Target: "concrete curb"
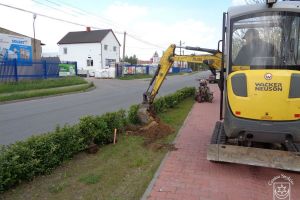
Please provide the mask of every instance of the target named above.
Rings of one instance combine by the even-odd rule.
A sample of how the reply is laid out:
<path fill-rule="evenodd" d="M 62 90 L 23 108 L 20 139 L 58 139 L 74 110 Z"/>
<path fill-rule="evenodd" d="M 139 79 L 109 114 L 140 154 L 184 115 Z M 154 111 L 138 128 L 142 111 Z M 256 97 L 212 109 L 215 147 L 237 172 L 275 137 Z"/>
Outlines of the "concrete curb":
<path fill-rule="evenodd" d="M 155 173 L 152 179 L 144 193 L 140 200 L 147 200 L 147 199 L 151 193 L 151 192 L 158 177 L 167 159 L 169 154 L 170 154 L 170 150 L 164 157 L 159 167 Z M 195 102 L 188 114 L 183 124 L 179 130 L 172 144 L 176 144 L 176 142 L 181 134 L 182 129 L 186 126 L 187 120 L 191 114 L 192 111 L 195 105 Z"/>

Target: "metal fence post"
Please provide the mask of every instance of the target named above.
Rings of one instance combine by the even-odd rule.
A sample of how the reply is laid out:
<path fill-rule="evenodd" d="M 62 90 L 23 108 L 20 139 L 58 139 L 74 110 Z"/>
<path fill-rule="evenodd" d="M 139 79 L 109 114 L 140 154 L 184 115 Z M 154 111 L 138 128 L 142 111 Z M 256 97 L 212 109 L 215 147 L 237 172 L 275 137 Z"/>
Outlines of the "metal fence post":
<path fill-rule="evenodd" d="M 44 73 L 44 78 L 47 79 L 47 65 L 46 60 L 43 61 Z"/>
<path fill-rule="evenodd" d="M 13 61 L 14 73 L 16 82 L 18 82 L 18 73 L 17 60 L 15 59 L 13 59 Z"/>
<path fill-rule="evenodd" d="M 75 67 L 75 71 L 76 77 L 78 75 L 77 62 L 74 62 Z"/>

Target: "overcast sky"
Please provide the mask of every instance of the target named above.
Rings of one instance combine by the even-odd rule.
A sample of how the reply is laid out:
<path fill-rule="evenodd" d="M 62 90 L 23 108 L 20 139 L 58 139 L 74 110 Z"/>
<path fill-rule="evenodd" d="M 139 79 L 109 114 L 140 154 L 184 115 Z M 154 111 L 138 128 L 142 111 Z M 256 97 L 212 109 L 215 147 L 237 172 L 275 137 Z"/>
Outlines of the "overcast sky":
<path fill-rule="evenodd" d="M 125 0 L 121 1 L 107 0 L 4 0 L 0 0 L 1 4 L 9 5 L 38 13 L 35 23 L 36 31 L 36 38 L 41 40 L 45 45 L 43 48 L 43 53 L 52 52 L 58 52 L 57 42 L 66 34 L 71 31 L 84 31 L 86 25 L 100 29 L 113 29 L 120 43 L 123 45 L 123 32 L 125 31 L 129 34 L 126 40 L 126 55 L 130 56 L 134 54 L 140 59 L 149 60 L 156 50 L 161 55 L 163 50 L 173 43 L 179 45 L 180 39 L 184 44 L 184 46 L 199 46 L 207 48 L 217 48 L 217 43 L 221 36 L 221 31 L 222 13 L 227 10 L 229 6 L 244 4 L 244 0 L 169 0 L 161 1 L 163 0 Z M 28 36 L 33 37 L 33 14 L 27 13 L 0 5 L 0 27 L 8 29 Z M 38 14 L 42 14 L 83 25 L 85 26 L 74 25 L 46 18 Z"/>

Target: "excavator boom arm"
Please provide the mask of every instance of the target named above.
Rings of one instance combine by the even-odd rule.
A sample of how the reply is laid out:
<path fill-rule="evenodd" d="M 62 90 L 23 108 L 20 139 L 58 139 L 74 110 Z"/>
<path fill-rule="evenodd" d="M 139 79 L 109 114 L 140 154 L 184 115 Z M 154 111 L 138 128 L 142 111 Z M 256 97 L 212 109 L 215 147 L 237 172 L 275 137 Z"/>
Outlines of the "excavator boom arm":
<path fill-rule="evenodd" d="M 207 64 L 214 75 L 215 75 L 215 70 L 220 70 L 221 68 L 221 63 L 222 53 L 216 50 L 211 49 L 207 49 L 196 47 L 181 47 L 189 50 L 202 51 L 210 53 L 211 54 L 193 55 L 175 55 L 175 53 L 176 45 L 173 44 L 169 46 L 169 47 L 164 53 L 159 63 L 157 71 L 156 71 L 154 76 L 151 81 L 147 90 L 144 94 L 144 103 L 150 104 L 148 105 L 151 106 L 157 94 L 167 75 L 171 67 L 175 61 L 180 61 L 194 63 L 203 63 Z"/>
<path fill-rule="evenodd" d="M 216 75 L 215 72 L 217 70 L 221 70 L 221 65 L 222 53 L 218 52 L 212 55 L 207 54 L 199 55 L 176 55 L 171 59 L 174 61 L 178 61 L 194 63 L 203 63 L 207 64 L 214 75 Z"/>
<path fill-rule="evenodd" d="M 151 81 L 147 90 L 144 94 L 144 98 L 143 102 L 144 104 L 146 103 L 150 105 L 153 103 L 154 99 L 158 92 L 161 86 L 167 75 L 169 70 L 173 64 L 173 62 L 171 58 L 174 56 L 176 46 L 174 45 L 170 45 L 169 47 L 164 53 L 161 59 L 157 69 Z"/>

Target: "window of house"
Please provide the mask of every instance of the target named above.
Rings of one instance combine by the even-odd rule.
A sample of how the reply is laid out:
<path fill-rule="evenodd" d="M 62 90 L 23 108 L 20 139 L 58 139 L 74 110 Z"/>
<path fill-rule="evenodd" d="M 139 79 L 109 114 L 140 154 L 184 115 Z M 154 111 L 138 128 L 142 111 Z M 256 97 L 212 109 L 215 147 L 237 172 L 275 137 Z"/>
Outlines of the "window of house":
<path fill-rule="evenodd" d="M 88 56 L 87 62 L 87 66 L 93 66 L 93 61 L 90 56 L 89 58 Z"/>
<path fill-rule="evenodd" d="M 104 50 L 107 50 L 108 49 L 108 45 L 104 45 Z"/>
<path fill-rule="evenodd" d="M 116 61 L 116 59 L 105 59 L 105 66 L 107 66 L 111 67 Z"/>
<path fill-rule="evenodd" d="M 115 45 L 113 48 L 114 53 L 115 52 L 116 52 L 117 47 Z"/>
<path fill-rule="evenodd" d="M 63 49 L 63 53 L 66 54 L 67 54 L 67 48 L 65 46 Z"/>

